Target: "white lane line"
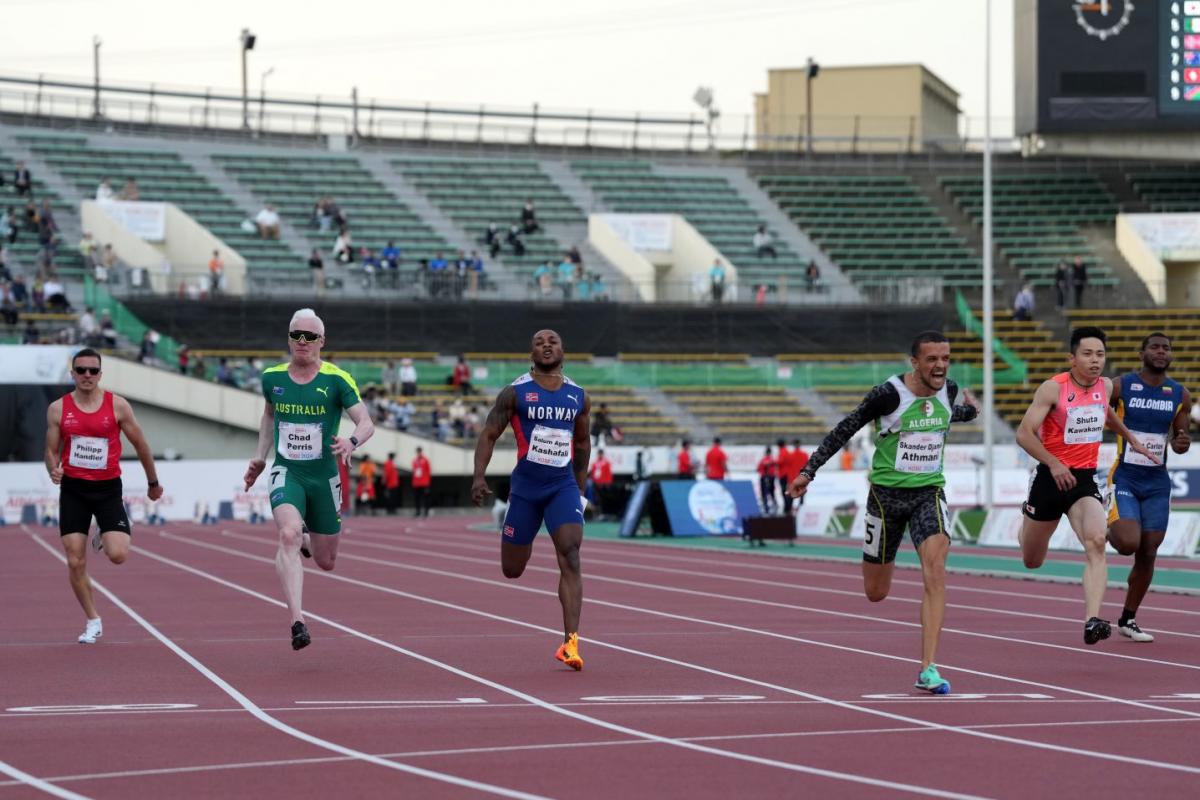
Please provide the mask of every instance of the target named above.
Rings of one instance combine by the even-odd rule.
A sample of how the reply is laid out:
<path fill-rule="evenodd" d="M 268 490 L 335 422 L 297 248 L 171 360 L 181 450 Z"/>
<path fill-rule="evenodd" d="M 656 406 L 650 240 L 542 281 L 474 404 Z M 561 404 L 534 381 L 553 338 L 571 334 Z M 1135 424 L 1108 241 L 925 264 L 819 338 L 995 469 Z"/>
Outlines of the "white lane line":
<path fill-rule="evenodd" d="M 803 605 L 644 582 L 602 575 L 588 571 L 587 580 L 628 586 L 654 591 L 768 607 L 819 615 L 830 616 L 908 628 L 920 629 L 921 623 Z M 1200 665 L 1130 655 L 1091 648 L 1064 645 L 947 627 L 943 627 L 942 632 L 976 638 L 1070 652 L 1090 657 L 1112 658 L 1200 671 Z M 494 566 L 497 560 L 445 553 L 432 553 L 423 549 L 364 542 L 359 541 L 354 546 L 380 549 L 399 554 L 411 554 Z M 222 536 L 262 544 L 274 545 L 259 538 L 227 531 L 222 531 Z M 557 569 L 531 565 L 528 569 L 557 574 Z M 372 561 L 342 551 L 341 557 Z M 421 571 L 427 568 L 411 565 L 405 568 Z"/>
<path fill-rule="evenodd" d="M 646 564 L 637 564 L 626 561 L 608 561 L 588 555 L 585 563 L 590 567 L 596 565 L 635 570 L 644 570 L 709 579 L 716 579 L 745 584 L 860 598 L 864 595 L 861 590 L 855 591 L 722 574 L 712 571 L 689 570 Z M 1072 617 L 1055 617 L 1038 612 L 1014 610 L 947 602 L 947 608 L 1011 616 L 1028 620 L 1035 615 L 1038 620 L 1047 620 L 1067 623 L 1077 626 L 1082 621 Z M 381 548 L 408 553 L 419 553 L 431 558 L 467 558 L 448 553 L 428 551 L 420 548 L 405 548 L 392 543 L 362 541 L 357 538 L 350 541 L 352 545 Z M 1177 631 L 1156 627 L 1153 633 L 1200 639 L 1200 634 Z M 491 552 L 495 549 L 480 545 L 455 542 L 453 546 L 476 552 Z M 895 602 L 920 605 L 921 599 L 890 595 L 888 599 Z M 557 567 L 538 566 L 531 563 L 527 568 L 557 574 Z M 477 563 L 493 564 L 495 559 L 471 559 Z M 223 535 L 245 536 L 223 530 Z M 1190 668 L 1200 668 L 1192 665 L 1181 665 Z M 438 540 L 439 546 L 446 543 Z M 594 576 L 589 571 L 589 578 Z"/>
<path fill-rule="evenodd" d="M 573 711 L 506 685 L 491 680 L 386 641 L 321 615 L 305 610 L 305 616 L 348 634 L 530 703 L 550 712 L 618 733 L 665 745 L 742 762 L 895 791 L 961 800 L 979 800 L 980 796 L 947 791 L 918 785 L 878 779 L 720 749 L 659 735 L 610 722 Z M 134 548 L 139 554 L 278 607 L 286 608 L 286 603 L 251 589 L 138 547 Z M 274 564 L 273 559 L 265 559 L 185 539 L 195 545 L 229 552 L 239 556 Z M 546 632 L 553 629 L 531 626 Z M 167 532 L 159 534 L 174 539 Z M 897 721 L 908 721 L 896 715 Z"/>
<path fill-rule="evenodd" d="M 763 688 L 822 702 L 832 706 L 886 719 L 1038 749 L 1043 749 L 1072 755 L 1199 774 L 1200 768 L 1108 753 L 1071 748 L 1047 743 L 1002 736 L 900 715 L 829 698 L 812 693 L 639 650 L 588 637 L 588 644 Z M 618 609 L 774 638 L 864 655 L 911 663 L 916 660 L 842 645 L 835 645 L 767 631 L 606 601 L 591 600 L 587 602 Z M 512 625 L 557 634 L 555 629 L 328 572 L 314 572 L 330 579 Z M 1200 714 L 1117 698 L 1059 686 L 960 668 L 961 672 L 1063 692 L 1166 713 L 1200 718 Z M 275 560 L 165 532 L 159 535 L 174 541 L 272 565 Z M 421 568 L 448 577 L 548 596 L 558 596 L 553 592 L 452 573 Z M 236 585 L 141 549 L 146 555 L 218 583 Z M 349 556 L 373 564 L 409 568 L 397 562 Z M 253 590 L 235 587 L 249 594 Z"/>
<path fill-rule="evenodd" d="M 27 785 L 50 795 L 68 800 L 91 800 L 86 796 L 67 790 L 23 771 L 5 762 L 0 759 L 0 772 L 9 776 L 21 784 Z"/>
<path fill-rule="evenodd" d="M 58 776 L 49 779 L 59 783 L 77 781 L 273 767 L 347 762 L 353 760 L 345 757 L 321 757 L 228 763 L 101 773 L 92 773 Z M 410 758 L 497 754 L 513 752 L 530 752 L 613 747 L 643 746 L 655 743 L 640 739 L 572 742 L 550 742 L 538 744 L 383 753 L 375 754 L 385 758 Z M 888 734 L 923 734 L 931 732 L 930 728 L 906 726 L 897 727 L 808 731 L 680 737 L 680 741 L 701 742 L 729 742 Z M 1196 722 L 1187 718 L 1168 719 L 1142 719 L 1009 723 L 993 723 L 963 726 L 969 729 L 999 729 L 1123 725 Z M 18 781 L 0 781 L 0 787 L 20 785 Z"/>
<path fill-rule="evenodd" d="M 107 598 L 156 639 L 263 723 L 285 734 L 317 747 L 390 769 L 486 793 L 523 800 L 549 800 L 544 797 L 385 759 L 317 737 L 285 723 L 266 713 L 238 690 L 161 632 L 111 591 L 93 579 L 92 586 Z M 27 531 L 31 538 L 41 547 L 65 564 L 66 558 L 31 531 Z"/>
<path fill-rule="evenodd" d="M 698 548 L 682 548 L 664 543 L 647 542 L 639 543 L 589 539 L 584 538 L 589 549 L 599 548 L 620 551 L 622 556 L 636 551 L 641 558 L 666 561 L 674 561 L 724 569 L 732 568 L 843 579 L 861 583 L 861 575 L 853 568 L 857 566 L 853 561 L 840 559 L 824 563 L 843 564 L 849 568 L 845 571 L 824 571 L 790 566 L 785 563 L 751 563 L 751 561 L 806 561 L 821 560 L 774 552 L 744 551 L 711 551 Z M 956 592 L 965 592 L 1077 604 L 1080 598 L 1030 594 L 1018 587 L 1008 590 L 961 585 L 953 581 L 953 577 L 970 574 L 965 572 L 948 573 L 948 587 Z M 1200 616 L 1200 611 L 1158 606 L 1143 603 L 1140 608 L 1144 610 L 1193 616 Z M 480 538 L 480 534 L 459 533 L 455 531 L 438 531 L 438 543 Z M 1048 581 L 1033 574 L 1026 576 L 1018 574 L 1004 580 L 1024 580 L 1034 583 L 1060 584 L 1060 581 Z M 386 537 L 394 541 L 396 536 L 371 530 L 355 529 L 355 535 Z M 923 588 L 922 582 L 896 577 L 892 584 Z M 711 553 L 714 557 L 708 559 L 683 555 L 683 551 L 700 554 Z M 747 556 L 749 560 L 727 560 L 728 555 Z M 1149 594 L 1172 593 L 1152 586 Z M 1173 593 L 1180 597 L 1193 597 L 1196 595 Z M 1120 588 L 1108 587 L 1111 591 L 1120 592 Z M 986 575 L 979 575 L 974 577 L 997 577 Z"/>

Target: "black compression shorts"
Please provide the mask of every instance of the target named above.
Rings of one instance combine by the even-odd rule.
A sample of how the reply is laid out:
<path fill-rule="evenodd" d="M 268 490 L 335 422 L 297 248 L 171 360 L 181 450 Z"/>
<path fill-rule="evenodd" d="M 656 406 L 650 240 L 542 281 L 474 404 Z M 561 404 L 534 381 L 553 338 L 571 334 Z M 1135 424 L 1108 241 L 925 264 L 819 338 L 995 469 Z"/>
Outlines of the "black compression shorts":
<path fill-rule="evenodd" d="M 124 506 L 122 482 L 120 478 L 96 481 L 75 478 L 64 476 L 61 482 L 59 511 L 60 535 L 79 533 L 88 534 L 93 516 L 101 532 L 121 532 L 132 534 L 128 514 Z"/>

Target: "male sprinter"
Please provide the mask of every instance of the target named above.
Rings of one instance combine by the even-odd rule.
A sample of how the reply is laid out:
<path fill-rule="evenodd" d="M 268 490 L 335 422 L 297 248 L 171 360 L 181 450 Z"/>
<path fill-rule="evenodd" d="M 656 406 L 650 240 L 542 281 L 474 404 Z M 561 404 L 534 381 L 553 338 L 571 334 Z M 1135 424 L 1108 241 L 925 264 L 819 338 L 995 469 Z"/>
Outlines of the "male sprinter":
<path fill-rule="evenodd" d="M 101 373 L 101 355 L 88 347 L 76 353 L 71 361 L 75 390 L 50 404 L 47 415 L 48 425 L 44 461 L 52 482 L 60 486 L 60 535 L 68 560 L 70 584 L 87 618 L 85 630 L 78 638 L 79 643 L 92 644 L 103 635 L 102 621 L 95 607 L 91 584 L 86 569 L 87 534 L 94 516 L 99 530 L 91 543 L 94 549 L 105 554 L 114 565 L 125 562 L 130 547 L 131 527 L 125 510 L 119 460 L 122 449 L 120 433 L 124 433 L 138 455 L 148 482 L 147 497 L 154 502 L 164 493 L 158 481 L 152 452 L 127 400 L 99 388 Z"/>
<path fill-rule="evenodd" d="M 590 401 L 583 389 L 562 374 L 563 348 L 561 337 L 553 330 L 540 330 L 532 337 L 531 370 L 500 391 L 478 438 L 474 459 L 473 503 L 479 507 L 490 492 L 484 475 L 498 439 L 510 422 L 518 445 L 517 462 L 511 477 L 510 498 L 502 529 L 501 566 L 505 578 L 520 578 L 531 555 L 533 541 L 544 521 L 556 549 L 560 572 L 559 597 L 563 610 L 564 640 L 554 657 L 576 670 L 582 670 L 583 660 L 579 654 L 578 630 L 583 596 L 579 551 L 583 536 L 583 509 L 591 442 L 589 434 Z"/>
<path fill-rule="evenodd" d="M 862 566 L 866 598 L 879 603 L 888 595 L 894 571 L 894 561 L 906 527 L 920 557 L 924 586 L 921 610 L 922 638 L 922 663 L 915 687 L 937 694 L 949 694 L 951 684 L 939 675 L 935 660 L 945 608 L 945 565 L 950 544 L 943 470 L 944 440 L 952 422 L 968 422 L 977 416 L 980 406 L 967 389 L 962 392 L 965 405 L 955 405 L 959 387 L 946 377 L 950 362 L 950 342 L 941 332 L 926 330 L 913 339 L 910 350 L 912 370 L 873 388 L 859 405 L 828 434 L 789 487 L 793 497 L 802 497 L 819 469 L 867 423 L 874 421 L 876 448 L 869 477 L 870 487 L 866 507 L 866 533 Z"/>
<path fill-rule="evenodd" d="M 1017 443 L 1039 463 L 1030 483 L 1019 539 L 1025 566 L 1033 570 L 1043 565 L 1051 537 L 1065 513 L 1086 554 L 1083 582 L 1085 601 L 1084 642 L 1090 646 L 1112 635 L 1110 623 L 1099 616 L 1107 578 L 1103 500 L 1096 479 L 1098 453 L 1105 423 L 1127 440 L 1128 446 L 1158 464 L 1161 460 L 1148 453 L 1107 405 L 1113 388 L 1110 379 L 1102 377 L 1105 361 L 1106 335 L 1097 327 L 1075 328 L 1070 337 L 1070 369 L 1042 383 L 1018 428 Z"/>
<path fill-rule="evenodd" d="M 1172 361 L 1171 339 L 1161 332 L 1153 332 L 1143 340 L 1139 352 L 1143 365 L 1139 371 L 1126 374 L 1113 384 L 1111 403 L 1127 428 L 1163 462 L 1157 465 L 1126 446 L 1126 442 L 1119 438 L 1117 456 L 1109 473 L 1110 495 L 1108 540 L 1121 555 L 1134 555 L 1134 563 L 1128 577 L 1128 589 L 1118 628 L 1120 633 L 1136 642 L 1153 642 L 1154 636 L 1138 627 L 1135 616 L 1152 580 L 1157 551 L 1165 537 L 1169 515 L 1172 484 L 1166 469 L 1167 441 L 1176 454 L 1186 453 L 1190 447 L 1189 424 L 1191 399 L 1187 389 L 1166 375 Z"/>
<path fill-rule="evenodd" d="M 264 470 L 267 456 L 274 448 L 276 455 L 270 474 L 269 495 L 280 541 L 275 561 L 292 621 L 291 639 L 293 650 L 300 650 L 312 642 L 302 614 L 303 567 L 299 556 L 311 554 L 320 569 L 334 569 L 341 523 L 342 481 L 337 461 L 347 461 L 354 450 L 370 438 L 375 429 L 352 376 L 319 357 L 325 341 L 323 321 L 309 308 L 295 312 L 289 326 L 290 362 L 265 369 L 260 379 L 266 403 L 260 424 L 258 447 L 243 478 L 248 491 Z M 348 440 L 336 436 L 344 409 L 356 426 Z"/>

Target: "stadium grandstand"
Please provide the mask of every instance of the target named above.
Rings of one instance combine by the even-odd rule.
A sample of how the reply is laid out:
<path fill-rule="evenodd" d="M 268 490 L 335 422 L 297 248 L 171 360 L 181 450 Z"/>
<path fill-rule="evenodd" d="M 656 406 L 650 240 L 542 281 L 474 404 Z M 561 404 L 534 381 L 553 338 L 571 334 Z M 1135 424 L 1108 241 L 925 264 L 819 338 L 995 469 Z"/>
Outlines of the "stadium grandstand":
<path fill-rule="evenodd" d="M 1171 339 L 1171 378 L 1200 389 L 1200 132 L 1162 111 L 1096 101 L 1098 87 L 1049 98 L 1045 73 L 1019 80 L 1015 128 L 992 138 L 967 124 L 952 86 L 923 64 L 806 67 L 774 71 L 743 131 L 720 127 L 711 97 L 696 93 L 705 116 L 415 104 L 213 89 L 0 74 L 0 536 L 21 529 L 53 551 L 58 490 L 46 476 L 47 409 L 72 388 L 72 356 L 86 346 L 102 354 L 104 387 L 128 400 L 159 462 L 167 496 L 152 503 L 126 443 L 125 514 L 169 544 L 134 553 L 166 563 L 194 545 L 215 558 L 242 556 L 269 574 L 272 552 L 262 546 L 277 478 L 241 479 L 259 449 L 274 367 L 289 360 L 288 320 L 311 308 L 325 330 L 322 356 L 363 399 L 375 432 L 351 460 L 337 507 L 372 550 L 355 557 L 372 570 L 408 557 L 418 580 L 448 580 L 493 556 L 496 527 L 505 532 L 513 464 L 531 452 L 514 397 L 530 402 L 531 337 L 547 328 L 560 334 L 566 353 L 561 373 L 585 390 L 590 404 L 587 531 L 611 567 L 647 541 L 740 560 L 736 580 L 780 591 L 762 602 L 808 614 L 751 548 L 822 561 L 806 567 L 828 593 L 850 593 L 818 570 L 845 568 L 858 596 L 859 564 L 879 522 L 864 499 L 881 451 L 875 424 L 852 433 L 795 506 L 785 489 L 825 439 L 886 381 L 914 369 L 914 336 L 944 334 L 959 405 L 977 396 L 980 414 L 933 434 L 946 478 L 936 526 L 962 548 L 974 591 L 1001 594 L 999 577 L 1029 576 L 1016 551 L 1034 462 L 1018 433 L 1039 386 L 1071 368 L 1071 331 L 1090 325 L 1107 332 L 1106 378 L 1140 370 L 1146 336 L 1158 331 Z M 1200 454 L 1169 456 L 1174 513 L 1159 564 L 1171 591 L 1200 595 Z M 767 674 L 736 691 L 658 687 L 643 674 L 589 691 L 578 703 L 760 702 Z M 966 702 L 1116 701 L 1117 687 L 1058 690 L 1027 674 Z M 387 713 L 475 703 L 486 687 L 416 683 L 418 700 L 377 700 Z M 468 747 L 447 737 L 371 745 L 370 763 L 435 763 L 441 747 Z M 624 572 L 606 610 L 635 615 L 650 582 L 651 562 Z M 1068 533 L 1054 539 L 1050 579 L 1080 584 L 1084 551 Z M 696 583 L 659 623 L 690 622 L 729 588 Z M 479 512 L 480 444 L 497 418 L 507 425 L 485 470 L 491 496 Z M 445 534 L 444 553 L 405 551 L 392 532 Z M 958 779 L 914 790 L 944 796 L 986 796 L 988 787 Z M 1182 680 L 1126 704 L 1194 702 Z M 863 685 L 838 705 L 911 700 Z M 1116 433 L 1104 430 L 1097 482 L 1119 453 Z M 745 784 L 716 782 L 687 796 L 741 796 Z M 136 693 L 85 709 L 140 713 Z M 983 630 L 989 609 L 974 601 L 954 609 Z M 43 788 L 16 769 L 0 771 L 0 794 L 17 783 Z M 653 746 L 679 746 L 707 729 L 687 726 Z M 674 570 L 695 579 L 721 567 L 679 560 Z M 922 590 L 909 574 L 892 591 L 919 605 Z M 1090 80 L 1049 59 L 1059 86 Z M 743 635 L 754 615 L 728 616 L 722 632 Z M 1030 638 L 1083 659 L 1080 648 L 1052 644 L 1037 622 Z M 1175 751 L 1161 756 L 1192 775 L 1200 763 Z M 206 796 L 166 783 L 141 795 Z M 1078 632 L 1076 609 L 1046 618 Z M 394 680 L 364 654 L 361 668 L 375 679 Z M 324 687 L 283 714 L 305 715 Z M 437 614 L 457 608 L 449 590 L 435 600 Z M 1029 604 L 998 613 L 1040 620 Z M 4 717 L 42 707 L 13 699 Z M 564 555 L 529 570 L 558 574 Z M 582 445 L 563 437 L 562 465 Z M 783 692 L 779 704 L 825 701 Z M 1200 66 L 1186 88 L 1200 103 Z M 909 551 L 897 563 L 916 570 L 924 563 Z M 447 633 L 432 621 L 413 640 Z M 912 721 L 889 706 L 886 726 Z M 466 534 L 487 531 L 487 553 Z M 291 758 L 264 747 L 255 759 Z M 1095 137 L 1080 120 L 1104 121 Z M 1151 666 L 1183 665 L 1178 653 Z M 1028 33 L 1041 54 L 1047 34 Z"/>

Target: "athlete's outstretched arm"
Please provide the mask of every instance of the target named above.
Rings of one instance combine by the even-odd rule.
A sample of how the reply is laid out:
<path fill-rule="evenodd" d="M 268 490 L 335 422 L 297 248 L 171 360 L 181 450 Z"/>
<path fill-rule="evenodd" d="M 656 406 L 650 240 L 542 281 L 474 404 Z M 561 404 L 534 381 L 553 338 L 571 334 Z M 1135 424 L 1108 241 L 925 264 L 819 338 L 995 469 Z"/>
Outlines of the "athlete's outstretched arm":
<path fill-rule="evenodd" d="M 152 452 L 143 432 L 136 420 L 131 406 L 125 398 L 114 395 L 114 410 L 117 422 L 121 430 L 133 446 L 144 469 L 147 481 L 151 484 L 148 488 L 147 495 L 151 500 L 157 500 L 163 495 L 163 488 L 158 482 L 155 464 Z"/>
<path fill-rule="evenodd" d="M 810 457 L 805 467 L 788 488 L 789 494 L 797 497 L 803 495 L 808 485 L 814 478 L 817 470 L 848 442 L 866 424 L 896 410 L 899 406 L 900 399 L 898 391 L 890 383 L 886 382 L 871 389 L 857 408 L 850 413 L 833 428 Z"/>
<path fill-rule="evenodd" d="M 268 400 L 265 404 L 263 414 L 260 421 L 259 437 L 254 454 L 250 460 L 244 479 L 245 488 L 248 492 L 265 468 L 266 460 L 273 446 L 274 430 L 273 405 Z"/>
<path fill-rule="evenodd" d="M 591 440 L 590 433 L 590 400 L 585 391 L 582 411 L 576 416 L 573 434 L 573 469 L 581 494 L 585 491 L 590 457 Z"/>
<path fill-rule="evenodd" d="M 1178 411 L 1172 423 L 1172 434 L 1171 445 L 1173 450 L 1178 454 L 1186 453 L 1190 448 L 1191 440 L 1189 430 L 1191 406 L 1192 401 L 1188 391 L 1185 387 L 1182 391 L 1182 400 Z"/>
<path fill-rule="evenodd" d="M 374 424 L 364 403 L 361 401 L 345 410 L 356 426 L 352 435 L 357 441 L 357 446 L 362 446 L 375 432 Z M 333 453 L 339 458 L 348 463 L 355 447 L 349 440 L 338 437 L 334 437 L 332 448 Z"/>
<path fill-rule="evenodd" d="M 61 482 L 63 472 L 61 461 L 61 431 L 60 427 L 62 408 L 61 400 L 57 400 L 50 404 L 47 414 L 47 429 L 44 462 L 52 482 L 57 485 Z"/>
<path fill-rule="evenodd" d="M 473 505 L 481 506 L 485 495 L 492 494 L 486 483 L 485 474 L 493 453 L 496 442 L 504 432 L 509 420 L 515 412 L 515 388 L 509 384 L 500 391 L 492 408 L 489 412 L 478 438 L 474 456 L 474 476 L 471 493 Z"/>

